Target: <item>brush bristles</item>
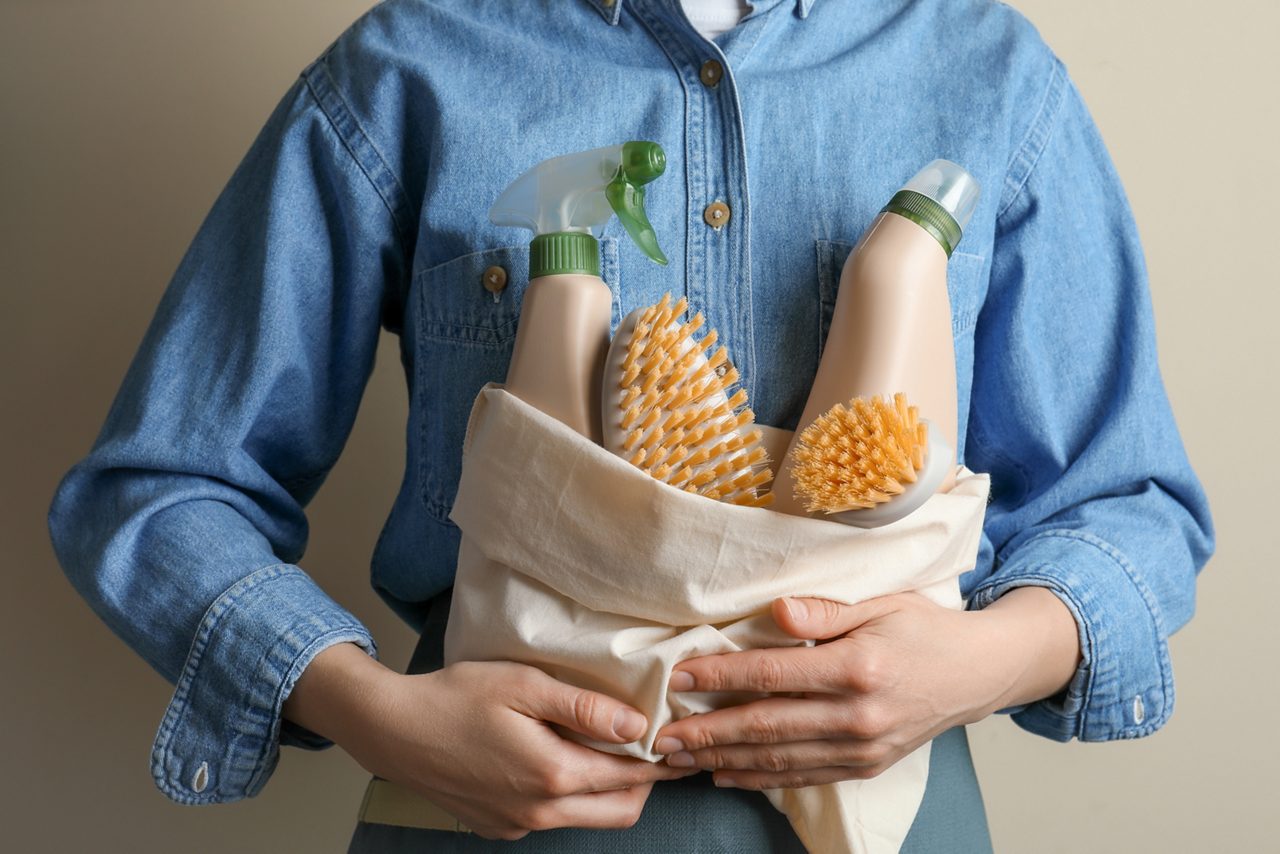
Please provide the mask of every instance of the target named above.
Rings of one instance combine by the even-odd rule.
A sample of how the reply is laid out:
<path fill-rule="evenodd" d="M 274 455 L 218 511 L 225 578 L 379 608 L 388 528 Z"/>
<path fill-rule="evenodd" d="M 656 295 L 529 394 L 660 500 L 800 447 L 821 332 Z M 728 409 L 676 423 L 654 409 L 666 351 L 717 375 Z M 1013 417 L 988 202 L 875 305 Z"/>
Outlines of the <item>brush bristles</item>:
<path fill-rule="evenodd" d="M 706 323 L 700 312 L 682 323 L 679 319 L 687 312 L 687 301 L 682 298 L 673 304 L 669 294 L 641 314 L 628 343 L 619 378 L 620 404 L 615 423 L 627 432 L 622 447 L 628 460 L 657 479 L 681 489 L 722 501 L 747 506 L 767 506 L 773 498 L 766 490 L 772 478 L 760 430 L 744 431 L 754 420 L 745 390 L 730 391 L 740 376 L 728 363 L 728 355 L 715 330 L 708 330 L 700 340 L 693 337 Z"/>
<path fill-rule="evenodd" d="M 838 404 L 802 431 L 792 455 L 792 471 L 796 495 L 803 500 L 808 512 L 835 513 L 853 509 L 875 507 L 901 493 L 907 484 L 914 483 L 925 462 L 927 446 L 927 425 L 919 420 L 917 408 L 908 405 L 904 394 L 895 394 L 892 403 L 876 396 L 871 399 L 855 398 L 848 405 Z"/>

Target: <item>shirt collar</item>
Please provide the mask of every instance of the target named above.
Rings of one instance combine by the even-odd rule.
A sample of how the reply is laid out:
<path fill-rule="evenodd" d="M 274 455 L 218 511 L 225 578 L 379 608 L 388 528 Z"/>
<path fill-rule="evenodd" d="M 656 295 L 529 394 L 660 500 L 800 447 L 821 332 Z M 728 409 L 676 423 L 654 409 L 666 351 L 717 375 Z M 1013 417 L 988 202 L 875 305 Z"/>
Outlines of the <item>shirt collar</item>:
<path fill-rule="evenodd" d="M 596 9 L 610 26 L 618 24 L 624 0 L 587 0 Z M 816 0 L 796 0 L 796 15 L 801 18 L 806 18 Z"/>

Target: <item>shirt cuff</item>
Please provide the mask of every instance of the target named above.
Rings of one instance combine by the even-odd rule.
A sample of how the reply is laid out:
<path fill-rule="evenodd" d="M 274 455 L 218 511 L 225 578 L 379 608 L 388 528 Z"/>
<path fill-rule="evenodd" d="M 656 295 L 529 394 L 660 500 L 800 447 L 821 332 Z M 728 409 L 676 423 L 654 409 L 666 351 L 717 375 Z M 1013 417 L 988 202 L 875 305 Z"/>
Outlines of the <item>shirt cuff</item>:
<path fill-rule="evenodd" d="M 1154 597 L 1125 556 L 1107 542 L 1091 534 L 1076 530 L 1052 530 L 1035 535 L 1009 554 L 997 571 L 973 591 L 967 607 L 972 610 L 983 609 L 1012 588 L 1035 585 L 1049 589 L 1065 603 L 1078 625 L 1082 662 L 1066 689 L 1058 695 L 1010 710 L 1013 721 L 1026 730 L 1056 740 L 1102 741 L 1142 737 L 1155 731 L 1167 721 L 1175 703 L 1172 673 L 1163 622 Z"/>
<path fill-rule="evenodd" d="M 376 658 L 376 647 L 370 634 L 355 618 L 326 595 L 306 574 L 293 565 L 275 565 L 256 571 L 229 588 L 208 608 L 199 627 L 152 747 L 151 768 L 156 785 L 167 797 L 182 804 L 207 804 L 233 801 L 258 794 L 278 763 L 284 701 L 308 663 L 325 648 L 341 642 L 354 642 Z M 284 742 L 310 747 L 327 747 L 327 740 L 291 724 Z"/>

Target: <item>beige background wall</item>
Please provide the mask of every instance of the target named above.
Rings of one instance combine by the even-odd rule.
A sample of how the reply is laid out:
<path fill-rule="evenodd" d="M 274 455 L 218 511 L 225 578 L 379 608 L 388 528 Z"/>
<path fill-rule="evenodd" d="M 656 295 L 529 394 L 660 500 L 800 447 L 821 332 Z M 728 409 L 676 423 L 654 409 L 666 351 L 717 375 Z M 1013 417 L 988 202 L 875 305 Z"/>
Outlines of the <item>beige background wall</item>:
<path fill-rule="evenodd" d="M 160 0 L 0 0 L 0 543 L 3 560 L 0 620 L 0 849 L 15 851 L 344 851 L 365 775 L 339 751 L 318 755 L 290 751 L 262 797 L 216 809 L 172 806 L 151 786 L 147 750 L 171 689 L 102 626 L 64 580 L 47 543 L 44 514 L 56 480 L 90 443 L 162 290 L 204 214 L 275 102 L 299 70 L 363 10 L 367 0 L 221 0 L 207 4 Z M 1202 580 L 1198 616 L 1172 643 L 1178 686 L 1177 713 L 1161 734 L 1135 743 L 1057 745 L 1025 734 L 1001 717 L 974 728 L 973 740 L 998 852 L 1257 851 L 1280 830 L 1271 767 L 1278 763 L 1277 619 L 1270 609 L 1280 597 L 1273 543 L 1277 467 L 1267 434 L 1277 422 L 1277 294 L 1275 218 L 1242 218 L 1241 198 L 1277 191 L 1274 33 L 1280 28 L 1280 8 L 1271 0 L 1120 2 L 1113 0 L 1021 0 L 1017 3 L 1064 58 L 1098 120 L 1131 196 L 1148 254 L 1165 377 L 1189 451 L 1213 499 L 1221 545 Z M 405 402 L 394 346 L 387 339 L 350 446 L 311 511 L 314 535 L 305 566 L 374 630 L 389 663 L 404 664 L 413 640 L 367 587 L 368 556 L 399 479 Z"/>

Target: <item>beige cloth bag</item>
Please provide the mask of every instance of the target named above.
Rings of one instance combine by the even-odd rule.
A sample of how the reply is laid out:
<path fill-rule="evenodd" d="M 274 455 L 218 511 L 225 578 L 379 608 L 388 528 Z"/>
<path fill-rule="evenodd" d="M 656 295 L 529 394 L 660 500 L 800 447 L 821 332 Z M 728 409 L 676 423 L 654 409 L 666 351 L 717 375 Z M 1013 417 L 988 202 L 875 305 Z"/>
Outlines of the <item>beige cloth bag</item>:
<path fill-rule="evenodd" d="M 623 746 L 581 740 L 601 750 L 660 761 L 652 748 L 658 729 L 673 720 L 752 698 L 717 694 L 667 694 L 666 686 L 674 664 L 693 656 L 799 643 L 776 628 L 768 610 L 775 597 L 809 595 L 850 603 L 912 589 L 949 608 L 962 607 L 957 576 L 975 565 L 989 485 L 988 477 L 962 469 L 956 485 L 898 523 L 873 530 L 716 502 L 662 484 L 497 386 L 488 385 L 478 394 L 467 429 L 460 486 L 451 516 L 463 533 L 445 645 L 445 664 L 466 660 L 512 660 L 535 665 L 559 680 L 610 695 L 646 713 L 651 727 L 640 741 Z M 897 852 L 921 803 L 928 773 L 928 743 L 874 779 L 767 792 L 811 852 Z"/>

